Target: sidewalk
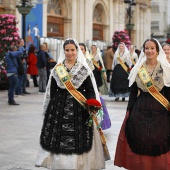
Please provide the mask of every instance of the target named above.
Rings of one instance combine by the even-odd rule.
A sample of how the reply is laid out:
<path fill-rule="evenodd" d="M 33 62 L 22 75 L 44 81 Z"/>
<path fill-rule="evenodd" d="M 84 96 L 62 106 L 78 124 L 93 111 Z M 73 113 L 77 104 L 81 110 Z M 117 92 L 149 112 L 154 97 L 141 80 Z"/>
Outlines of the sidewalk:
<path fill-rule="evenodd" d="M 0 152 L 0 170 L 45 170 L 45 168 L 37 168 L 34 166 L 39 147 L 39 137 L 41 129 L 43 119 L 42 112 L 42 108 L 44 96 L 43 94 L 38 94 L 38 88 L 33 87 L 31 83 L 31 87 L 27 87 L 27 91 L 32 93 L 21 97 L 15 97 L 15 101 L 21 105 L 17 106 L 9 106 L 7 103 L 7 91 L 0 91 Z M 122 122 L 124 118 L 127 102 L 115 102 L 113 97 L 103 96 L 105 100 L 110 116 L 112 123 L 112 127 L 109 129 L 104 131 L 105 135 L 107 139 L 107 143 L 111 156 L 111 160 L 106 162 L 106 170 L 125 170 L 122 168 L 114 167 L 113 163 L 117 139 Z"/>

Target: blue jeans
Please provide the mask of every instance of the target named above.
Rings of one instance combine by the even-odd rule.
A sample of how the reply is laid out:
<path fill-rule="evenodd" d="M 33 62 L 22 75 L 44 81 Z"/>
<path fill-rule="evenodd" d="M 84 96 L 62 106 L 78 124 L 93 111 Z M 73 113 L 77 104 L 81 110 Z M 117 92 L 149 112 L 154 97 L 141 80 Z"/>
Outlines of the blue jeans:
<path fill-rule="evenodd" d="M 14 101 L 14 94 L 18 84 L 19 80 L 18 81 L 18 76 L 15 74 L 12 75 L 8 77 L 9 82 L 8 97 L 8 102 L 10 102 Z"/>
<path fill-rule="evenodd" d="M 46 69 L 38 69 L 39 81 L 39 92 L 45 92 L 46 91 L 46 87 L 47 75 Z"/>
<path fill-rule="evenodd" d="M 17 95 L 21 95 L 22 91 L 22 87 L 24 76 L 25 75 L 18 75 L 18 80 L 19 80 L 15 93 Z"/>

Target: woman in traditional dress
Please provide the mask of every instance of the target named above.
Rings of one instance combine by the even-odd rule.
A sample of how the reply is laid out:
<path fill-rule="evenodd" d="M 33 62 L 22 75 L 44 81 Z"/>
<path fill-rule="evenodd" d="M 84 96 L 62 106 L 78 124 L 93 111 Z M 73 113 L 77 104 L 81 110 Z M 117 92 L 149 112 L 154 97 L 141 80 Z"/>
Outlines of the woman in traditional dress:
<path fill-rule="evenodd" d="M 105 102 L 101 95 L 100 96 L 100 101 L 102 105 L 103 117 L 102 121 L 100 123 L 103 131 L 104 130 L 105 130 L 111 127 L 111 122 L 107 107 L 106 106 Z M 90 58 L 89 52 L 88 51 L 84 43 L 79 43 L 79 45 L 85 57 L 89 67 L 90 67 L 92 71 L 94 70 L 94 66 Z"/>
<path fill-rule="evenodd" d="M 100 50 L 96 45 L 92 45 L 91 48 L 91 54 L 90 52 L 91 58 L 92 59 L 95 69 L 93 71 L 96 81 L 98 89 L 99 89 L 101 95 L 108 95 L 108 88 L 106 80 L 106 71 L 103 61 Z"/>
<path fill-rule="evenodd" d="M 166 43 L 165 42 L 162 46 L 163 49 L 166 55 L 168 61 L 170 64 L 170 45 Z"/>
<path fill-rule="evenodd" d="M 86 61 L 89 67 L 92 71 L 94 70 L 94 66 L 92 61 L 90 57 L 90 55 L 84 43 L 79 43 L 80 49 L 81 47 L 82 53 L 83 53 L 85 58 L 86 58 Z"/>
<path fill-rule="evenodd" d="M 127 111 L 118 139 L 114 163 L 116 166 L 123 167 L 130 170 L 169 170 L 170 168 L 170 111 L 169 113 L 170 107 L 169 103 L 170 99 L 170 81 L 169 77 L 170 73 L 170 67 L 162 48 L 159 42 L 155 39 L 147 39 L 143 45 L 143 50 L 142 50 L 138 61 L 132 70 L 129 76 L 129 84 L 131 88 L 130 96 L 128 104 Z"/>
<path fill-rule="evenodd" d="M 115 101 L 118 101 L 120 96 L 121 98 L 122 96 L 122 101 L 125 101 L 125 97 L 128 97 L 129 95 L 129 82 L 128 77 L 130 69 L 132 65 L 132 64 L 127 47 L 126 46 L 123 42 L 121 42 L 118 47 L 118 48 L 115 53 L 113 63 L 113 73 L 112 75 L 110 87 L 111 91 L 116 98 L 115 97 Z"/>
<path fill-rule="evenodd" d="M 87 99 L 91 98 L 99 100 L 99 96 L 96 85 L 94 77 L 90 68 L 89 68 L 78 44 L 74 39 L 66 39 L 63 45 L 63 50 L 60 55 L 57 66 L 52 70 L 49 80 L 45 96 L 44 107 L 44 121 L 40 137 L 40 142 L 41 148 L 36 161 L 36 166 L 41 167 L 39 166 L 45 167 L 51 169 L 64 169 L 87 170 L 96 169 L 96 170 L 105 168 L 105 160 L 101 141 L 100 136 L 97 130 L 97 126 L 93 122 L 92 126 L 88 126 L 89 114 L 87 110 L 76 100 L 74 96 L 69 89 L 69 88 L 72 83 L 76 90 L 84 95 Z M 57 71 L 60 65 L 65 71 L 60 70 L 60 75 Z M 72 81 L 67 86 L 64 82 L 68 80 Z M 60 78 L 65 73 L 70 74 L 64 78 Z"/>
<path fill-rule="evenodd" d="M 135 46 L 134 45 L 130 45 L 129 50 L 130 59 L 131 59 L 133 65 L 135 65 L 138 60 L 138 56 L 136 52 L 135 51 Z"/>

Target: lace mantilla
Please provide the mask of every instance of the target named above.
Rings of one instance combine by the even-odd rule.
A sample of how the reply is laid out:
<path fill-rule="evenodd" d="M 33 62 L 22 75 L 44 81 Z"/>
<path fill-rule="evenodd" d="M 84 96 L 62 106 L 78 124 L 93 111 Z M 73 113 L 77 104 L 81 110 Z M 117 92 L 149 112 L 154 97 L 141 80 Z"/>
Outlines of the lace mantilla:
<path fill-rule="evenodd" d="M 127 57 L 126 53 L 123 53 L 123 55 L 118 54 L 117 57 L 118 58 L 119 56 L 124 63 L 125 63 L 127 59 L 128 55 Z M 118 60 L 117 59 L 118 64 L 120 64 Z"/>
<path fill-rule="evenodd" d="M 70 69 L 69 73 L 71 80 L 71 81 L 75 87 L 77 89 L 81 86 L 84 81 L 90 74 L 87 69 L 84 65 L 78 62 L 71 68 L 71 71 Z M 52 75 L 56 81 L 58 86 L 63 89 L 65 89 L 65 87 L 61 81 L 60 80 L 54 68 Z"/>
<path fill-rule="evenodd" d="M 163 70 L 160 64 L 160 62 L 158 62 L 151 76 L 151 73 L 150 76 L 152 79 L 156 88 L 159 90 L 157 91 L 161 91 L 164 86 L 163 75 Z M 144 85 L 143 84 L 138 75 L 137 74 L 136 81 L 138 88 L 140 88 L 142 91 L 147 92 L 148 92 L 148 91 Z M 146 61 L 143 65 L 146 67 Z"/>

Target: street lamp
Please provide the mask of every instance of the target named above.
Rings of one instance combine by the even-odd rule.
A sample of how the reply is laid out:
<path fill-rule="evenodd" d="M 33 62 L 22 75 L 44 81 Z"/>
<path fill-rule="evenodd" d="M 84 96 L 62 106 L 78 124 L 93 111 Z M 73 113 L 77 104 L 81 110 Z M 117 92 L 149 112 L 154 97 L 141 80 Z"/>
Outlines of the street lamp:
<path fill-rule="evenodd" d="M 133 15 L 132 6 L 135 6 L 137 4 L 133 1 L 135 0 L 124 0 L 124 4 L 125 3 L 129 5 L 127 9 L 128 21 L 127 25 L 126 23 L 126 28 L 129 32 L 129 36 L 131 40 L 131 30 L 133 30 L 134 26 L 133 22 L 132 24 L 131 21 Z"/>
<path fill-rule="evenodd" d="M 25 43 L 26 41 L 26 34 L 25 36 L 26 32 L 25 34 L 26 30 L 26 15 L 29 14 L 29 13 L 33 6 L 31 2 L 31 0 L 20 0 L 20 1 L 16 7 L 21 15 L 22 15 L 22 36 L 24 40 Z"/>

